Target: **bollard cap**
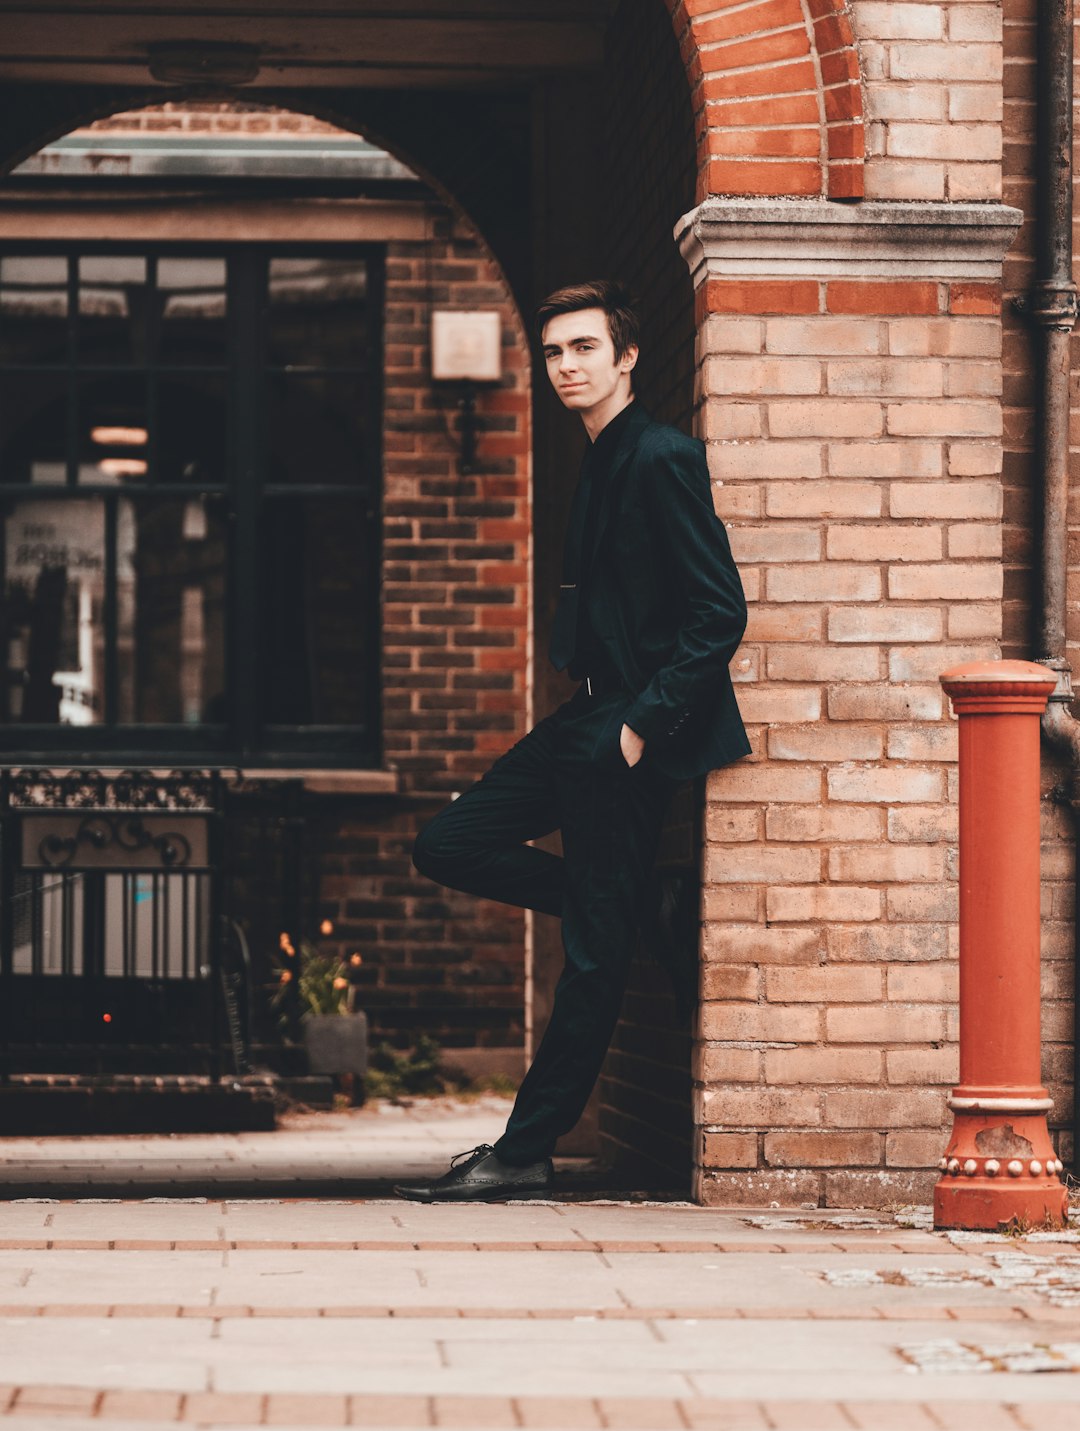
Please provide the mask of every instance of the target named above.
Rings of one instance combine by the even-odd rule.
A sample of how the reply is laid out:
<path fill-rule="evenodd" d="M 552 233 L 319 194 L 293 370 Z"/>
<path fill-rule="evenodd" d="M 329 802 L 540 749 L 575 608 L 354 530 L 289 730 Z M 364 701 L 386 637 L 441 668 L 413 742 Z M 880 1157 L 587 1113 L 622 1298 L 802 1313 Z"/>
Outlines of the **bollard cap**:
<path fill-rule="evenodd" d="M 959 700 L 965 703 L 982 698 L 1009 702 L 1018 699 L 1026 706 L 1031 703 L 1040 710 L 1058 683 L 1055 672 L 1037 663 L 1011 660 L 980 660 L 952 668 L 941 675 L 940 680 L 944 689 L 955 702 Z"/>

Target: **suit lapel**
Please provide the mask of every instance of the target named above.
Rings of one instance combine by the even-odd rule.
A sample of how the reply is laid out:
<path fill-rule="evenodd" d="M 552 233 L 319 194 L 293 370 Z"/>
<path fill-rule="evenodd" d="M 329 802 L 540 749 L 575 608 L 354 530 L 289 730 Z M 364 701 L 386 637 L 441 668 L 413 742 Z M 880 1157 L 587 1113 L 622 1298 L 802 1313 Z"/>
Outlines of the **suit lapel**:
<path fill-rule="evenodd" d="M 586 560 L 593 558 L 600 548 L 615 505 L 615 499 L 621 473 L 632 456 L 643 433 L 652 422 L 651 416 L 636 399 L 634 409 L 618 442 L 607 479 L 599 512 L 598 511 L 592 553 L 582 554 Z"/>

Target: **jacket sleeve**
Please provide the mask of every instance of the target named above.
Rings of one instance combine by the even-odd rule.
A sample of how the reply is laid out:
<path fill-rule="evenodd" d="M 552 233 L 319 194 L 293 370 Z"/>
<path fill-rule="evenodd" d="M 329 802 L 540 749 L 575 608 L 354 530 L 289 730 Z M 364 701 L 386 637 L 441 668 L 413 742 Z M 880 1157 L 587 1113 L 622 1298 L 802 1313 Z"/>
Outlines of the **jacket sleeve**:
<path fill-rule="evenodd" d="M 674 736 L 685 721 L 706 704 L 719 687 L 745 630 L 747 615 L 742 584 L 732 556 L 724 523 L 715 514 L 704 450 L 698 442 L 668 443 L 649 454 L 643 479 L 650 520 L 667 569 L 680 589 L 685 617 L 669 660 L 659 669 L 624 717 L 624 722 L 646 740 Z"/>

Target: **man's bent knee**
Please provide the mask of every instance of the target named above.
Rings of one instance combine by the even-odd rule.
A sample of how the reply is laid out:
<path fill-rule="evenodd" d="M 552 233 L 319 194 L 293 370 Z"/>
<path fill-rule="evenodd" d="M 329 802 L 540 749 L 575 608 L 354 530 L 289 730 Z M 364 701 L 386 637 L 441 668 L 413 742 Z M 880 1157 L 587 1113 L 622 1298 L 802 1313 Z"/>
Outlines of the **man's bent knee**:
<path fill-rule="evenodd" d="M 415 869 L 424 876 L 440 883 L 445 882 L 448 874 L 459 862 L 461 850 L 460 842 L 454 836 L 449 828 L 450 823 L 442 813 L 426 825 L 418 834 L 413 846 L 412 861 Z"/>

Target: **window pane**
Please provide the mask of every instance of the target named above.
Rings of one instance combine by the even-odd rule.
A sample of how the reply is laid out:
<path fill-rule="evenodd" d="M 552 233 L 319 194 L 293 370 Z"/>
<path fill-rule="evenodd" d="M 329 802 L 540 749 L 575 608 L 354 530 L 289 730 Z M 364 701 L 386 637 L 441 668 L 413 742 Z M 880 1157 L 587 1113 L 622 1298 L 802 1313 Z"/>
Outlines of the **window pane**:
<path fill-rule="evenodd" d="M 267 361 L 270 366 L 364 367 L 370 358 L 370 345 L 367 266 L 361 258 L 339 259 L 313 256 L 270 259 L 268 281 L 268 340 Z"/>
<path fill-rule="evenodd" d="M 109 256 L 85 256 L 79 258 L 78 353 L 80 362 L 122 365 L 142 365 L 146 362 L 148 296 L 146 259 L 138 256 L 113 255 Z"/>
<path fill-rule="evenodd" d="M 224 258 L 202 257 L 163 257 L 158 262 L 157 275 L 159 312 L 158 361 L 166 365 L 224 366 L 227 361 L 226 306 L 226 264 Z"/>
<path fill-rule="evenodd" d="M 156 477 L 161 482 L 188 483 L 198 487 L 226 485 L 228 411 L 225 378 L 193 374 L 189 376 L 161 375 L 158 379 Z"/>
<path fill-rule="evenodd" d="M 3 515 L 5 568 L 3 627 L 5 657 L 4 692 L 0 708 L 4 722 L 85 725 L 100 724 L 104 715 L 104 645 L 101 626 L 105 552 L 103 507 L 96 501 L 33 500 L 10 502 Z"/>
<path fill-rule="evenodd" d="M 0 377 L 0 484 L 63 485 L 66 479 L 67 413 L 67 381 L 62 375 L 2 373 Z"/>
<path fill-rule="evenodd" d="M 217 506 L 212 500 L 124 499 L 119 502 L 117 533 L 117 653 L 119 676 L 118 719 L 121 724 L 212 724 L 224 722 L 226 550 L 225 526 Z"/>
<path fill-rule="evenodd" d="M 262 554 L 263 675 L 262 712 L 270 725 L 363 725 L 369 721 L 378 676 L 374 638 L 375 586 L 375 526 L 362 503 L 340 499 L 281 499 L 267 503 Z"/>
<path fill-rule="evenodd" d="M 63 257 L 29 256 L 6 256 L 0 259 L 0 364 L 42 364 L 65 363 L 67 354 L 67 320 L 68 316 L 67 259 Z"/>
<path fill-rule="evenodd" d="M 353 378 L 319 377 L 277 374 L 269 376 L 267 419 L 268 442 L 266 476 L 267 483 L 342 483 L 354 485 L 372 481 L 375 474 L 365 469 L 369 398 L 364 380 Z"/>
<path fill-rule="evenodd" d="M 157 380 L 156 433 L 152 434 L 148 382 L 142 375 L 119 374 L 81 380 L 79 387 L 79 481 L 108 485 L 145 484 L 149 481 L 188 483 L 198 487 L 225 486 L 226 479 L 227 416 L 225 379 L 196 374 L 185 377 L 162 374 Z"/>
<path fill-rule="evenodd" d="M 80 379 L 78 386 L 78 482 L 108 485 L 145 484 L 148 474 L 149 446 L 147 395 L 147 380 L 143 375 L 118 375 Z"/>

